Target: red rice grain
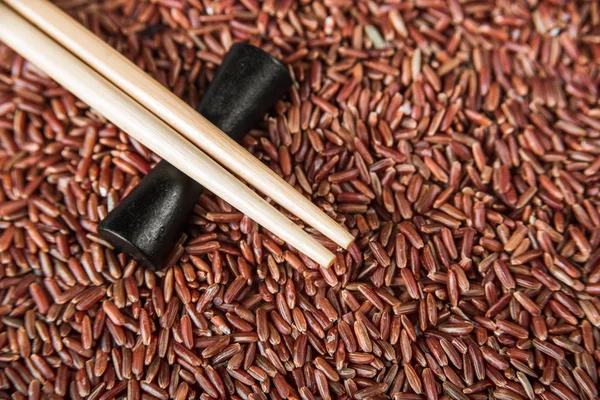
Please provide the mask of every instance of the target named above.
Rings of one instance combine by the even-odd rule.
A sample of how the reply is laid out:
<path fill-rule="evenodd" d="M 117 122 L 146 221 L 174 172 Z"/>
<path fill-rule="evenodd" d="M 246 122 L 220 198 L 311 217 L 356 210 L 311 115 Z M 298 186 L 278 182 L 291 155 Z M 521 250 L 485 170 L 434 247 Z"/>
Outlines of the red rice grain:
<path fill-rule="evenodd" d="M 58 5 L 194 107 L 231 44 L 241 41 L 256 44 L 286 63 L 295 81 L 292 90 L 243 140 L 247 149 L 349 230 L 357 239 L 347 253 L 316 236 L 338 254 L 333 268 L 322 268 L 208 192 L 201 196 L 184 235 L 165 268 L 153 272 L 111 249 L 97 236 L 96 225 L 160 159 L 46 77 L 37 67 L 0 45 L 0 397 L 109 399 L 280 398 L 433 399 L 597 399 L 600 358 L 600 172 L 599 41 L 600 11 L 595 2 L 447 2 L 263 1 L 202 2 L 197 0 L 120 1 L 55 0 Z"/>

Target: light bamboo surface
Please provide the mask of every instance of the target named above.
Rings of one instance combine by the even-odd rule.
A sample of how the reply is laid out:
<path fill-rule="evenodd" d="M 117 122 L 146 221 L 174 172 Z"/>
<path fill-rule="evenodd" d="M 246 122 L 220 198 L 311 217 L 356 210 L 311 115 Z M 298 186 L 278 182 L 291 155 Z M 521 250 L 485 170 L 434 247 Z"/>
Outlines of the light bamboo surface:
<path fill-rule="evenodd" d="M 182 136 L 102 76 L 20 16 L 0 2 L 0 40 L 34 64 L 65 88 L 92 107 L 125 132 L 154 151 L 177 168 L 278 236 L 323 266 L 331 265 L 335 256 L 322 245 L 287 218 Z M 111 54 L 104 54 L 108 59 Z"/>
<path fill-rule="evenodd" d="M 47 0 L 3 0 L 10 6 L 105 77 L 220 163 L 302 220 L 342 247 L 347 249 L 353 242 L 353 236 L 279 176 L 183 101 L 95 35 Z"/>

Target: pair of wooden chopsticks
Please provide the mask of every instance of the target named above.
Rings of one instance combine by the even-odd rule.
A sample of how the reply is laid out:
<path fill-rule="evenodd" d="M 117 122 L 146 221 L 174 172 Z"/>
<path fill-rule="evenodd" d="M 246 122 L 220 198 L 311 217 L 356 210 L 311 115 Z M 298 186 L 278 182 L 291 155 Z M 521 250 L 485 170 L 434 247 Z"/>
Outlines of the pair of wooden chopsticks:
<path fill-rule="evenodd" d="M 330 266 L 335 258 L 332 253 L 205 154 L 201 149 L 266 195 L 346 250 L 353 242 L 353 236 L 262 163 L 188 105 L 95 35 L 47 0 L 0 0 L 0 40 L 27 59 L 72 93 L 97 110 L 118 127 L 211 191 L 321 265 Z"/>

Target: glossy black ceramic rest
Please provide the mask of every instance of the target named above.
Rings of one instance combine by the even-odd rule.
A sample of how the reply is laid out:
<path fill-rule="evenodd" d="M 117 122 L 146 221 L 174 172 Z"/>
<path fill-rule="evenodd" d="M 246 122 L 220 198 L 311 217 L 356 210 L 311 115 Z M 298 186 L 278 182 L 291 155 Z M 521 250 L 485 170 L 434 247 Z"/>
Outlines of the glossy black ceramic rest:
<path fill-rule="evenodd" d="M 98 232 L 103 239 L 109 242 L 119 251 L 129 254 L 148 267 L 160 268 L 179 237 L 203 189 L 199 184 L 163 160 L 106 217 L 98 227 Z M 291 79 L 287 69 L 269 54 L 253 46 L 246 44 L 235 44 L 226 55 L 212 82 L 207 89 L 196 110 L 236 141 L 240 141 L 245 135 L 277 100 L 288 91 L 291 85 Z M 220 179 L 217 175 L 212 179 Z"/>

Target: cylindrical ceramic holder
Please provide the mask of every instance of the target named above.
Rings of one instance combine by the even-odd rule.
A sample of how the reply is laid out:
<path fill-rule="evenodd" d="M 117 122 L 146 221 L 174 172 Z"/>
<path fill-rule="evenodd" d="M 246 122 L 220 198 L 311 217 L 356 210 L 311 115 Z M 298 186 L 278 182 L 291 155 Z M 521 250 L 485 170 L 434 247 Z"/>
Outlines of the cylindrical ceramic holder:
<path fill-rule="evenodd" d="M 188 218 L 203 190 L 202 186 L 163 160 L 108 214 L 98 227 L 98 234 L 110 243 L 119 251 L 129 254 L 146 266 L 157 269 L 161 267 L 184 228 Z M 288 91 L 291 85 L 291 78 L 286 68 L 269 54 L 260 49 L 248 44 L 239 43 L 232 46 L 226 55 L 213 80 L 208 87 L 196 110 L 238 143 L 245 135 L 277 100 Z"/>

